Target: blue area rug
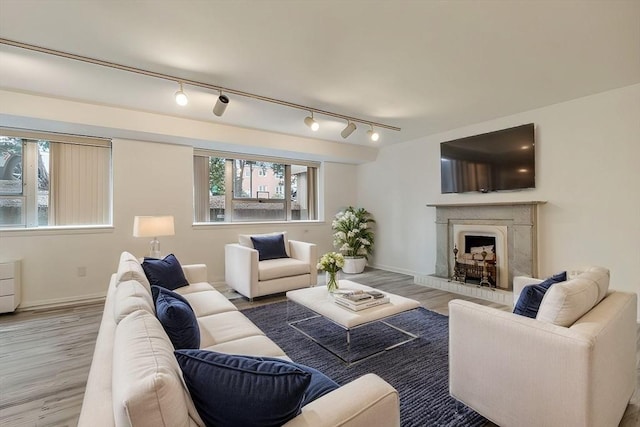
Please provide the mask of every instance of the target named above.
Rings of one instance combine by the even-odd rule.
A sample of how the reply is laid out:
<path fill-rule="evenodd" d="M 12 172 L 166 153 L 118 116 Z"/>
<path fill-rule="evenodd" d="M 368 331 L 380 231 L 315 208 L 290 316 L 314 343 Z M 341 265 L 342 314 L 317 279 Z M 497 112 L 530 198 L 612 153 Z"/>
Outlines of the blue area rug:
<path fill-rule="evenodd" d="M 348 366 L 335 356 L 287 324 L 287 302 L 282 302 L 241 311 L 250 319 L 287 353 L 292 360 L 318 369 L 340 384 L 345 384 L 367 373 L 376 373 L 398 390 L 400 398 L 401 425 L 405 427 L 450 426 L 483 426 L 488 421 L 460 403 L 457 413 L 455 400 L 448 395 L 448 317 L 420 308 L 392 318 L 388 323 L 416 334 L 419 338 L 403 345 Z M 381 332 L 379 325 L 372 328 L 360 328 L 355 340 L 378 344 L 382 336 L 388 339 L 391 333 Z M 309 329 L 317 328 L 312 334 L 339 336 L 340 340 L 344 339 L 344 333 L 330 330 L 326 322 L 324 326 L 309 324 Z M 378 346 L 384 348 L 385 343 Z"/>

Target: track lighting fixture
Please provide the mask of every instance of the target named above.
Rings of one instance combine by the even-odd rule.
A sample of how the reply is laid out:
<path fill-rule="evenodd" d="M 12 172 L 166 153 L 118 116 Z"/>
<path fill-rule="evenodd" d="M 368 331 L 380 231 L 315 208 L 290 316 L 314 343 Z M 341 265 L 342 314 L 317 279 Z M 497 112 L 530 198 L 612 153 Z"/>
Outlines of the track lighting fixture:
<path fill-rule="evenodd" d="M 368 131 L 367 132 L 368 135 L 372 142 L 373 140 L 374 142 L 379 140 L 379 133 L 374 130 L 373 125 L 371 125 L 371 129 Z"/>
<path fill-rule="evenodd" d="M 304 120 L 304 122 L 311 130 L 315 132 L 319 129 L 319 123 L 313 119 L 313 111 L 311 111 L 311 116 L 307 116 Z"/>
<path fill-rule="evenodd" d="M 213 113 L 217 116 L 219 117 L 223 115 L 227 107 L 229 102 L 229 98 L 220 91 L 220 94 L 215 105 L 213 109 Z"/>
<path fill-rule="evenodd" d="M 340 132 L 343 138 L 349 137 L 356 129 L 356 123 L 368 124 L 372 128 L 367 132 L 371 141 L 376 141 L 380 138 L 378 133 L 374 131 L 373 126 L 396 131 L 401 131 L 399 127 L 357 118 L 325 110 L 316 109 L 303 105 L 244 91 L 180 77 L 106 61 L 98 59 L 43 47 L 3 38 L 0 38 L 0 45 L 4 45 L 76 61 L 131 73 L 178 83 L 180 87 L 175 94 L 176 103 L 181 106 L 188 105 L 188 98 L 183 89 L 183 84 L 212 91 L 219 91 L 219 96 L 213 109 L 213 113 L 219 117 L 223 115 L 229 102 L 229 98 L 221 92 L 229 94 L 245 97 L 298 110 L 308 111 L 312 114 L 304 119 L 304 123 L 313 131 L 318 131 L 319 123 L 314 120 L 314 112 L 322 115 L 336 118 L 347 121 L 347 126 Z"/>
<path fill-rule="evenodd" d="M 356 130 L 356 126 L 354 122 L 348 121 L 348 123 L 346 127 L 341 131 L 341 134 L 342 138 L 346 139 L 347 138 Z"/>
<path fill-rule="evenodd" d="M 186 106 L 188 103 L 188 98 L 186 94 L 185 94 L 183 90 L 183 86 L 182 82 L 179 82 L 180 88 L 175 94 L 175 100 L 178 105 L 182 106 Z"/>

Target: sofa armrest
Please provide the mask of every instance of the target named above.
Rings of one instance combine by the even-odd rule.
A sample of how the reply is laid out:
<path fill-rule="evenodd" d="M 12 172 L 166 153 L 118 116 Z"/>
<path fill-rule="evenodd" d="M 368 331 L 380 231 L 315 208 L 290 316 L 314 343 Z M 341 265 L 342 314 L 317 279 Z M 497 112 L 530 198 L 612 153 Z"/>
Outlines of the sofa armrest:
<path fill-rule="evenodd" d="M 206 264 L 193 264 L 191 265 L 183 265 L 182 267 L 185 277 L 190 284 L 195 283 L 206 282 L 208 281 L 207 274 L 207 268 Z"/>
<path fill-rule="evenodd" d="M 289 240 L 290 257 L 304 262 L 311 263 L 315 265 L 317 262 L 317 247 L 315 244 L 301 241 Z"/>
<path fill-rule="evenodd" d="M 299 415 L 284 425 L 284 427 L 306 427 L 310 426 L 317 427 L 331 426 L 352 427 L 368 427 L 375 426 L 400 427 L 399 399 L 397 391 L 388 383 L 375 374 L 367 374 L 342 386 L 303 407 Z"/>
<path fill-rule="evenodd" d="M 258 279 L 258 251 L 236 243 L 225 245 L 225 280 L 228 286 L 234 289 L 241 294 L 252 299 L 257 291 Z"/>
<path fill-rule="evenodd" d="M 461 300 L 449 301 L 449 383 L 451 395 L 499 425 L 539 426 L 543 425 L 592 426 L 588 419 L 591 392 L 598 385 L 593 383 L 593 349 L 596 341 L 595 337 L 566 328 Z"/>
<path fill-rule="evenodd" d="M 312 243 L 292 240 L 289 240 L 290 257 L 310 264 L 310 285 L 314 287 L 317 283 L 317 270 L 316 266 L 318 261 L 317 250 L 317 245 Z"/>

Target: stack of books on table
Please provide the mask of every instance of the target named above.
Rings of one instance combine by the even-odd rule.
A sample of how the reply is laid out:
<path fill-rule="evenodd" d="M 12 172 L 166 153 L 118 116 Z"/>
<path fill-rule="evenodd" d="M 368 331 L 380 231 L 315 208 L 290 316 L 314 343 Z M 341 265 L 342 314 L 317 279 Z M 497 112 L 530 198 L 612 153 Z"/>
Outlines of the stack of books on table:
<path fill-rule="evenodd" d="M 358 311 L 388 303 L 389 303 L 389 296 L 380 292 L 374 291 L 339 291 L 334 294 L 334 300 L 336 304 L 354 311 Z"/>

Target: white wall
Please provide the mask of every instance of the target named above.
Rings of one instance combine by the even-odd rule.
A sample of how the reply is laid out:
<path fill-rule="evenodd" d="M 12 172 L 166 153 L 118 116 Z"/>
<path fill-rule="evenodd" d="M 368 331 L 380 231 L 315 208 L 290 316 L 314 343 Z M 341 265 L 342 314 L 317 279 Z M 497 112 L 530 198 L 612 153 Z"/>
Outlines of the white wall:
<path fill-rule="evenodd" d="M 540 200 L 548 201 L 540 209 L 539 246 L 539 269 L 542 276 L 587 265 L 601 265 L 611 269 L 611 288 L 632 292 L 640 292 L 640 84 L 486 122 L 382 149 L 376 161 L 358 166 L 358 203 L 372 212 L 379 223 L 374 263 L 383 268 L 421 275 L 435 273 L 435 208 L 425 207 L 427 203 L 442 202 L 459 203 Z M 482 194 L 440 194 L 439 142 L 514 126 L 532 122 L 536 124 L 536 190 Z"/>
<path fill-rule="evenodd" d="M 320 204 L 321 216 L 329 221 L 256 225 L 236 224 L 193 226 L 193 151 L 191 146 L 146 141 L 115 138 L 113 142 L 113 228 L 97 230 L 40 230 L 0 231 L 0 259 L 22 258 L 22 308 L 97 298 L 105 295 L 110 275 L 115 272 L 120 253 L 125 249 L 140 257 L 148 253 L 148 238 L 133 238 L 133 216 L 138 215 L 170 214 L 175 216 L 176 236 L 160 237 L 162 253 L 175 253 L 182 264 L 206 263 L 210 282 L 224 281 L 224 244 L 236 241 L 239 233 L 265 232 L 286 230 L 292 239 L 316 242 L 320 254 L 331 249 L 331 217 L 340 209 L 356 200 L 355 165 L 324 162 L 319 179 L 320 186 L 326 190 Z M 145 138 L 153 138 L 152 134 L 144 132 L 144 128 L 167 127 L 166 121 L 173 123 L 169 134 L 157 136 L 160 141 L 172 138 L 182 127 L 203 146 L 206 136 L 228 145 L 237 144 L 235 151 L 251 151 L 251 147 L 239 145 L 230 134 L 241 141 L 258 131 L 235 128 L 225 126 L 222 133 L 218 126 L 196 123 L 203 130 L 196 135 L 193 129 L 194 121 L 133 111 L 127 120 L 126 111 L 101 106 L 85 105 L 96 114 L 77 117 L 82 108 L 74 102 L 20 94 L 9 93 L 16 104 L 4 103 L 0 105 L 0 127 L 17 122 L 29 128 L 30 122 L 35 129 L 75 132 L 100 129 L 100 136 L 109 137 L 121 133 L 122 128 L 106 128 L 106 124 L 123 125 L 128 131 L 144 133 Z M 314 140 L 300 140 L 300 157 L 315 156 L 316 151 L 323 150 L 333 156 L 340 156 L 342 148 L 333 142 Z M 263 132 L 261 151 L 281 154 L 287 150 L 291 137 L 286 137 L 282 146 L 280 135 Z M 344 153 L 352 161 L 359 161 L 372 155 L 370 148 L 361 151 L 350 149 Z M 81 277 L 78 273 L 80 267 L 86 268 L 86 276 Z M 31 107 L 32 117 L 24 115 L 29 109 L 29 101 L 34 103 Z M 37 127 L 43 123 L 56 129 Z M 54 108 L 55 112 L 48 111 L 43 105 Z"/>

